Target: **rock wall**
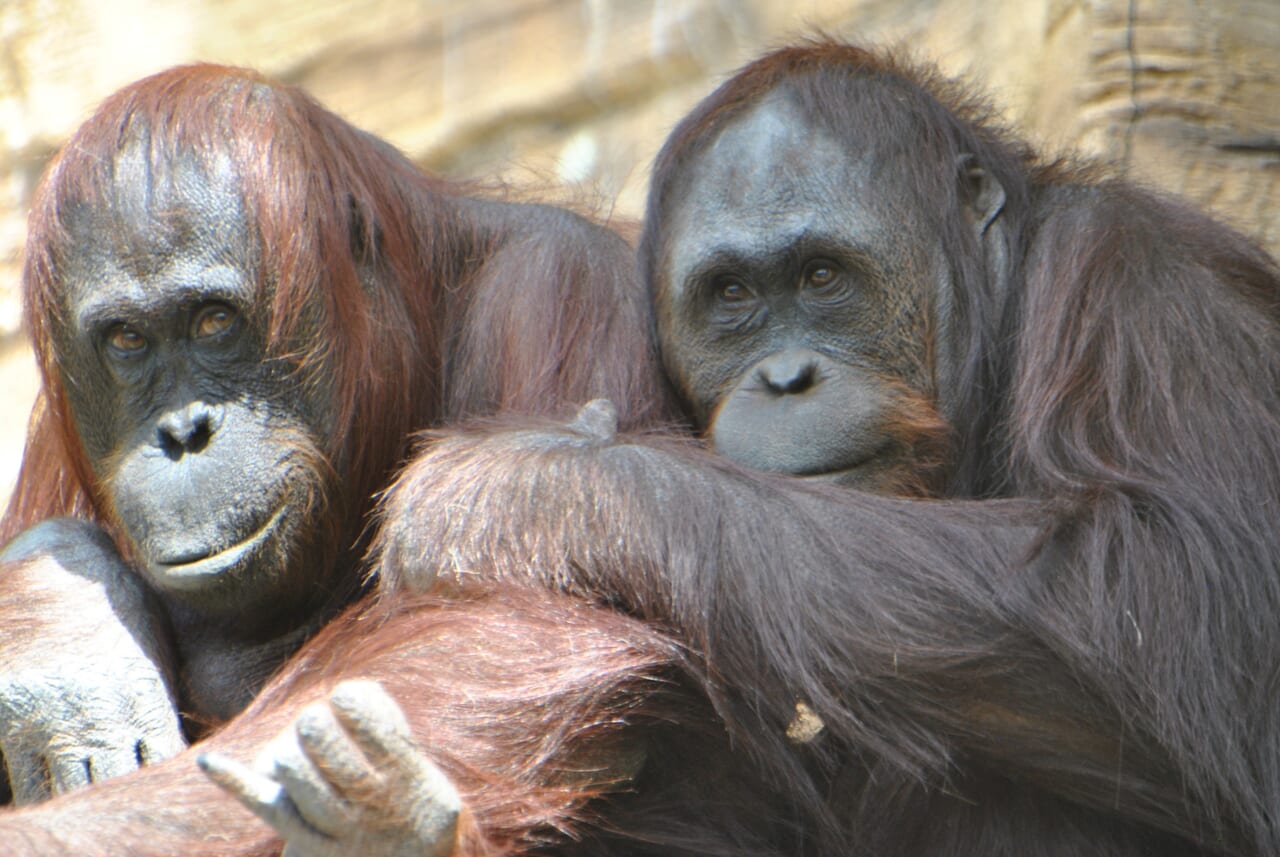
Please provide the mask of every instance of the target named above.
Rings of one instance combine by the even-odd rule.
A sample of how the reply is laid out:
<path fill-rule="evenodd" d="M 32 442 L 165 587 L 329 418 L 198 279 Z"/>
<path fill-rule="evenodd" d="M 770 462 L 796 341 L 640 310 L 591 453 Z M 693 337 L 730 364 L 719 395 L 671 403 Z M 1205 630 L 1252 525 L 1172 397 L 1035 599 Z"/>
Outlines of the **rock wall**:
<path fill-rule="evenodd" d="M 12 481 L 35 380 L 18 328 L 17 279 L 26 203 L 46 160 L 101 98 L 132 79 L 175 63 L 203 60 L 249 65 L 304 87 L 351 121 L 391 140 L 427 168 L 452 175 L 493 177 L 635 217 L 641 208 L 648 165 L 670 126 L 728 72 L 762 49 L 819 31 L 864 42 L 895 43 L 985 87 L 1012 122 L 1039 144 L 1122 160 L 1143 180 L 1190 195 L 1280 252 L 1280 4 L 1272 0 L 814 0 L 439 0 L 278 0 L 270 9 L 246 0 L 11 0 L 0 5 L 0 402 L 0 498 Z"/>

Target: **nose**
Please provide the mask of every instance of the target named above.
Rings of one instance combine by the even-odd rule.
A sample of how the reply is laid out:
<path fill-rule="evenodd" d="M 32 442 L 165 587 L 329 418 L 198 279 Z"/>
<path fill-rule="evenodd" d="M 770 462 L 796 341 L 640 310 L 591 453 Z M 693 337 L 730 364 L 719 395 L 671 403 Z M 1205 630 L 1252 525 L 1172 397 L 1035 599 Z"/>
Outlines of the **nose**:
<path fill-rule="evenodd" d="M 816 353 L 805 349 L 792 349 L 775 354 L 760 362 L 757 367 L 757 377 L 767 391 L 778 396 L 802 394 L 815 386 L 822 380 L 819 371 L 820 358 Z"/>
<path fill-rule="evenodd" d="M 222 406 L 197 400 L 163 415 L 158 422 L 155 445 L 171 458 L 177 459 L 186 453 L 198 453 L 204 449 L 222 424 L 224 410 Z"/>

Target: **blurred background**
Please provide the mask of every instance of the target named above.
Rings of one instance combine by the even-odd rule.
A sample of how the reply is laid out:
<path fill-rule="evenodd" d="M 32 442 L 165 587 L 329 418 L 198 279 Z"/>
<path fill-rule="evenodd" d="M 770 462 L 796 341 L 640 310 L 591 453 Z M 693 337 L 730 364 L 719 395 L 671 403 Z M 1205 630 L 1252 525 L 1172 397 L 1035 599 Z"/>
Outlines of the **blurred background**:
<path fill-rule="evenodd" d="M 37 380 L 20 325 L 19 273 L 27 203 L 48 157 L 104 96 L 133 79 L 174 64 L 203 60 L 251 66 L 307 89 L 333 111 L 396 144 L 426 169 L 453 176 L 499 178 L 622 216 L 640 215 L 650 161 L 671 126 L 725 75 L 760 51 L 817 31 L 861 42 L 898 44 L 985 89 L 1008 119 L 1042 149 L 1072 151 L 1123 161 L 1136 177 L 1199 201 L 1280 254 L 1280 2 L 1273 0 L 406 0 L 78 0 L 0 0 L 0 499 L 8 497 Z"/>

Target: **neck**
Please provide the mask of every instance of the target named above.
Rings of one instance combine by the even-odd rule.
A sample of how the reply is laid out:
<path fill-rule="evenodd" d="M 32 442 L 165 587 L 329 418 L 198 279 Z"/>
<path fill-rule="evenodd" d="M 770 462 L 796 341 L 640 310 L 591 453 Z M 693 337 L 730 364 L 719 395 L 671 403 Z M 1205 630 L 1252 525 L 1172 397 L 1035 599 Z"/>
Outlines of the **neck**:
<path fill-rule="evenodd" d="M 323 622 L 324 612 L 313 613 L 299 621 L 279 621 L 268 633 L 248 634 L 234 624 L 178 609 L 171 612 L 179 663 L 179 689 L 181 708 L 184 714 L 201 724 L 210 725 L 222 722 L 240 712 L 257 694 L 268 679 Z"/>

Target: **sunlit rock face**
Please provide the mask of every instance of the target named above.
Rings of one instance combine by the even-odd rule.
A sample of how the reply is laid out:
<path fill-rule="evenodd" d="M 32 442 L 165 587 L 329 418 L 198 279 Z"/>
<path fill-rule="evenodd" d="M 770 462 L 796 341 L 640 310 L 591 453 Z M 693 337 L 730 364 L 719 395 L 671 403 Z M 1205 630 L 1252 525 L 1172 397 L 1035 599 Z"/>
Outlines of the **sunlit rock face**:
<path fill-rule="evenodd" d="M 36 383 L 32 361 L 20 342 L 18 283 L 27 201 L 47 160 L 99 100 L 129 81 L 173 64 L 200 59 L 247 65 L 303 86 L 346 119 L 390 140 L 428 168 L 454 175 L 490 177 L 626 218 L 640 215 L 649 163 L 669 128 L 724 75 L 764 48 L 816 29 L 862 41 L 909 44 L 918 56 L 944 58 L 944 71 L 974 78 L 1000 100 L 996 106 L 1044 148 L 1066 147 L 1126 162 L 1141 179 L 1192 197 L 1280 253 L 1280 170 L 1263 168 L 1280 160 L 1280 51 L 1280 5 L 1271 0 L 1231 0 L 1201 4 L 1132 4 L 1127 0 L 803 0 L 796 2 L 693 0 L 553 0 L 461 0 L 408 4 L 394 0 L 281 0 L 267 8 L 250 0 L 124 0 L 114 3 L 52 0 L 0 5 L 0 205 L 0 482 L 0 501 L 12 485 Z"/>

